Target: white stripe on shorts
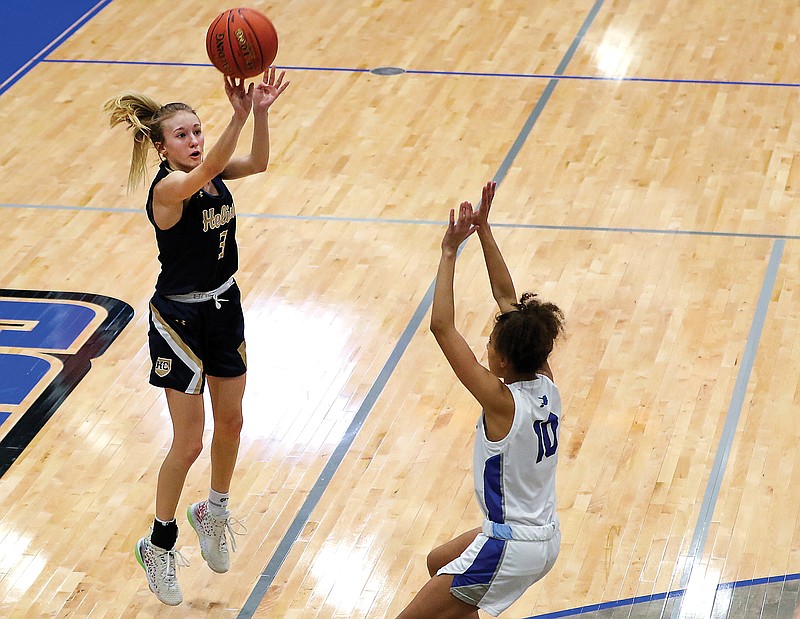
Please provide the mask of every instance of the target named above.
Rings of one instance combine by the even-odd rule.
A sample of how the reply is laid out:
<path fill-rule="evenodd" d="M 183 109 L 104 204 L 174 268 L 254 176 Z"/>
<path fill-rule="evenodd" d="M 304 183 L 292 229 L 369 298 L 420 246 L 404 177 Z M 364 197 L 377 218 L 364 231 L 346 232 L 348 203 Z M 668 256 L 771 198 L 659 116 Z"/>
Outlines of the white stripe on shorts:
<path fill-rule="evenodd" d="M 179 337 L 161 316 L 151 302 L 150 306 L 153 325 L 161 336 L 180 360 L 193 372 L 194 376 L 187 388 L 186 393 L 196 394 L 200 392 L 199 387 L 201 383 L 203 374 L 202 363 L 199 359 Z"/>

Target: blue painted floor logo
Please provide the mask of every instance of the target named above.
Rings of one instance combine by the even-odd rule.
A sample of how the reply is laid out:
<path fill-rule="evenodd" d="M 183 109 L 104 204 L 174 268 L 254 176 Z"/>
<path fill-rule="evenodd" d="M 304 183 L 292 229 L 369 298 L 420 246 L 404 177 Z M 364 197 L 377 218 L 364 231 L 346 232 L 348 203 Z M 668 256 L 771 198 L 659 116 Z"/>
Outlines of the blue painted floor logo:
<path fill-rule="evenodd" d="M 130 321 L 135 313 L 128 304 L 113 298 L 94 294 L 0 289 L 0 477 L 4 474 L 91 368 L 91 360 L 102 355 Z"/>

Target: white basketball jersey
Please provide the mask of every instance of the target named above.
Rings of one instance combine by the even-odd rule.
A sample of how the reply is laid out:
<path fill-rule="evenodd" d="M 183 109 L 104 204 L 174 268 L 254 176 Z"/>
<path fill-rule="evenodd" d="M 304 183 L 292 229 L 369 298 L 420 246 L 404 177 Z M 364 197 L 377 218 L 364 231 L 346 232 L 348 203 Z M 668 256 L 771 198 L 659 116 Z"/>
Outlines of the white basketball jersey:
<path fill-rule="evenodd" d="M 561 415 L 561 401 L 557 386 L 548 378 L 538 374 L 536 379 L 507 385 L 513 395 L 515 407 L 513 423 L 508 435 L 498 443 L 486 439 L 483 414 L 479 418 L 474 449 L 474 481 L 477 500 L 486 518 L 496 523 L 542 526 L 556 521 L 556 496 L 555 489 L 559 426 Z"/>

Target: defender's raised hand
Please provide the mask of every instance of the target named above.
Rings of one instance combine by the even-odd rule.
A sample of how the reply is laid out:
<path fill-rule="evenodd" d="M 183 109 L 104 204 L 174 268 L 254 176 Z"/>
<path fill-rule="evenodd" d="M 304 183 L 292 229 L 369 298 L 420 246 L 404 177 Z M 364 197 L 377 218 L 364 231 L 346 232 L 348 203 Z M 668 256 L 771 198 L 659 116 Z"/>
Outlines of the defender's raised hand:
<path fill-rule="evenodd" d="M 455 252 L 463 241 L 478 229 L 473 223 L 473 210 L 470 202 L 465 201 L 460 204 L 458 218 L 459 219 L 455 220 L 455 209 L 450 210 L 448 227 L 446 232 L 442 241 L 442 250 Z"/>

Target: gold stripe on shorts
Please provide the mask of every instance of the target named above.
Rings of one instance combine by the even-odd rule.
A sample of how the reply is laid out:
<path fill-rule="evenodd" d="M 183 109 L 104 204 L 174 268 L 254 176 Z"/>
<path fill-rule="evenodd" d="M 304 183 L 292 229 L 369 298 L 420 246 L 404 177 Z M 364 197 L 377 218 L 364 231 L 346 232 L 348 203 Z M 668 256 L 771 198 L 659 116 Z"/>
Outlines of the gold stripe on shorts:
<path fill-rule="evenodd" d="M 240 355 L 245 366 L 247 366 L 246 344 L 244 340 L 243 340 L 240 346 L 237 350 Z"/>
<path fill-rule="evenodd" d="M 151 302 L 150 307 L 154 327 L 181 361 L 182 361 L 193 371 L 194 376 L 186 390 L 186 393 L 193 394 L 197 394 L 201 393 L 203 369 L 202 361 L 194 353 L 160 314 Z"/>

